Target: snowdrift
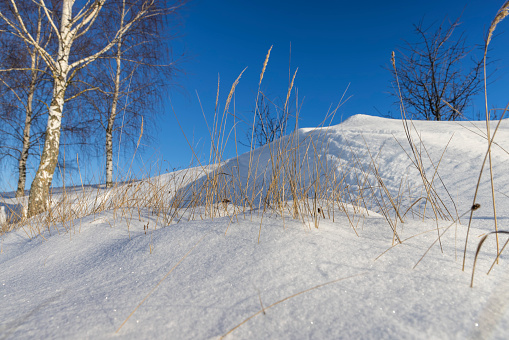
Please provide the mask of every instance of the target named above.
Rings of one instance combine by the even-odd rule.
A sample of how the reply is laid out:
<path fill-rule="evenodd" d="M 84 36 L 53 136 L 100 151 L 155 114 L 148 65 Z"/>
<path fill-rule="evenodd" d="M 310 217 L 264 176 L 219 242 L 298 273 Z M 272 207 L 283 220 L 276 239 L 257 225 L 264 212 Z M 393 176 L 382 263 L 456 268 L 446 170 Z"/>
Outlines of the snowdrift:
<path fill-rule="evenodd" d="M 461 271 L 467 219 L 487 145 L 484 122 L 408 122 L 406 133 L 403 121 L 358 115 L 337 126 L 301 130 L 267 146 L 216 165 L 162 176 L 116 188 L 124 197 L 112 191 L 94 188 L 101 200 L 90 202 L 89 215 L 36 233 L 24 228 L 1 235 L 0 274 L 0 333 L 3 338 L 29 339 L 58 338 L 126 338 L 207 339 L 214 338 L 279 339 L 484 338 L 505 339 L 509 334 L 509 301 L 507 253 L 489 275 L 485 275 L 496 255 L 494 237 L 489 239 L 480 251 L 474 288 L 470 288 L 471 271 L 477 243 L 493 226 L 489 172 L 482 178 L 477 201 L 482 208 L 475 212 L 466 255 L 466 271 Z M 499 227 L 507 229 L 509 184 L 508 166 L 509 120 L 501 122 L 493 152 Z M 437 219 L 429 201 L 435 196 L 443 200 L 435 205 L 448 212 Z M 158 206 L 128 203 L 129 196 L 148 202 L 157 195 Z M 176 205 L 172 218 L 163 217 Z M 428 194 L 425 182 L 435 191 Z M 395 230 L 401 242 L 395 241 Z M 437 233 L 442 233 L 439 245 Z"/>

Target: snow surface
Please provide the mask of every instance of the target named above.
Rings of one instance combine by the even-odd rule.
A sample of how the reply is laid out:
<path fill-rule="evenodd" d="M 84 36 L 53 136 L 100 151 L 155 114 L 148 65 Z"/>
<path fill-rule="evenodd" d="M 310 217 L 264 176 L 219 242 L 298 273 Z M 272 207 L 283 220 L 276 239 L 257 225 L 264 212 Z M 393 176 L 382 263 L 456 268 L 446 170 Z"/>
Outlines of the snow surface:
<path fill-rule="evenodd" d="M 6 223 L 11 223 L 19 220 L 22 216 L 26 215 L 26 210 L 23 204 L 17 203 L 10 203 L 0 202 L 0 227 Z"/>
<path fill-rule="evenodd" d="M 467 254 L 467 270 L 461 271 L 467 216 L 460 217 L 461 223 L 407 215 L 397 231 L 404 242 L 391 248 L 393 234 L 386 220 L 379 212 L 367 211 L 354 215 L 336 209 L 333 219 L 321 219 L 318 230 L 305 221 L 268 214 L 253 214 L 193 220 L 145 230 L 146 225 L 155 226 L 154 215 L 145 209 L 128 226 L 110 210 L 75 221 L 66 233 L 62 227 L 38 237 L 29 237 L 24 229 L 0 235 L 0 339 L 82 339 L 123 338 L 204 339 L 225 337 L 233 339 L 432 339 L 505 339 L 509 337 L 509 270 L 506 252 L 489 276 L 485 274 L 496 255 L 494 237 L 489 238 L 479 255 L 474 288 L 470 288 L 471 271 L 476 247 L 480 237 L 493 229 L 488 171 L 485 171 L 477 202 L 482 206 L 474 215 Z M 375 154 L 379 174 L 391 193 L 396 197 L 402 182 L 408 188 L 418 188 L 423 183 L 406 153 L 409 149 L 401 121 L 358 115 L 339 125 L 320 129 L 301 129 L 296 136 L 305 142 L 318 135 L 325 136 L 327 148 L 317 148 L 315 153 L 335 164 L 331 171 L 350 166 L 347 184 L 356 186 L 355 173 L 369 167 Z M 439 175 L 455 204 L 446 203 L 457 217 L 470 209 L 478 175 L 487 147 L 484 122 L 414 122 L 414 143 L 425 149 L 436 166 L 440 160 Z M 508 167 L 509 121 L 504 120 L 498 132 L 493 152 L 499 227 L 505 230 L 509 211 L 509 180 Z M 246 180 L 250 157 L 246 154 L 225 162 L 221 168 Z M 437 236 L 436 227 L 450 229 L 442 236 L 443 253 L 436 243 L 420 263 L 413 268 Z M 271 155 L 268 147 L 255 150 L 258 167 L 263 167 Z M 188 185 L 204 180 L 194 176 Z M 108 191 L 100 191 L 103 199 L 108 199 Z M 426 165 L 428 175 L 432 167 L 428 158 Z M 170 178 L 168 174 L 160 177 L 161 182 Z M 5 204 L 14 204 L 13 200 L 5 199 Z"/>

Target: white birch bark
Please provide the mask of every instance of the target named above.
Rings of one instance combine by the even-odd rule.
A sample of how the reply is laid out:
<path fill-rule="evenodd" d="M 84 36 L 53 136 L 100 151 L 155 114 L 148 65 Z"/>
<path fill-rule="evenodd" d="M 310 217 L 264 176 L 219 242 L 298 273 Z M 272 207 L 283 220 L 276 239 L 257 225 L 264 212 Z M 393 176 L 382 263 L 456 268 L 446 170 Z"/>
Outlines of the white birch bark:
<path fill-rule="evenodd" d="M 26 184 L 26 165 L 29 153 L 30 145 L 30 134 L 33 116 L 33 103 L 39 76 L 39 70 L 40 58 L 35 49 L 35 48 L 30 49 L 31 69 L 31 77 L 27 94 L 27 101 L 25 107 L 25 123 L 23 133 L 22 146 L 18 163 L 18 184 L 16 194 L 17 198 L 24 196 L 24 192 Z M 40 44 L 42 37 L 42 14 L 39 9 L 38 17 L 36 42 Z"/>
<path fill-rule="evenodd" d="M 29 217 L 40 213 L 48 209 L 49 190 L 58 159 L 61 126 L 63 107 L 65 99 L 65 93 L 67 86 L 67 79 L 69 71 L 69 65 L 68 61 L 72 44 L 72 37 L 70 24 L 72 19 L 72 9 L 74 1 L 64 0 L 63 5 L 59 39 L 59 44 L 56 62 L 53 66 L 53 91 L 52 100 L 49 109 L 44 148 L 42 153 L 39 167 L 31 186 L 29 201 L 28 212 Z"/>
<path fill-rule="evenodd" d="M 122 24 L 111 42 L 94 54 L 69 64 L 69 58 L 73 42 L 88 31 L 96 19 L 106 0 L 97 0 L 92 3 L 87 1 L 88 8 L 83 8 L 73 17 L 72 11 L 75 0 L 63 0 L 61 24 L 58 33 L 59 46 L 57 58 L 53 61 L 49 55 L 38 44 L 36 47 L 43 57 L 50 62 L 54 80 L 53 98 L 49 110 L 45 144 L 39 167 L 31 187 L 28 211 L 28 217 L 41 213 L 48 209 L 49 191 L 58 158 L 62 115 L 69 74 L 74 69 L 84 67 L 92 62 L 105 53 L 118 42 L 119 38 L 137 21 L 142 20 L 145 16 L 158 15 L 150 12 L 155 0 L 145 0 L 141 10 L 124 26 L 124 12 L 121 19 Z M 43 0 L 39 1 L 45 11 L 48 19 L 54 30 L 58 30 Z"/>
<path fill-rule="evenodd" d="M 122 40 L 120 39 L 117 45 L 116 62 L 116 69 L 114 85 L 114 91 L 112 101 L 111 109 L 109 114 L 108 119 L 106 130 L 106 146 L 105 144 L 106 152 L 106 187 L 110 189 L 113 185 L 113 145 L 112 138 L 113 130 L 115 119 L 117 115 L 117 108 L 120 92 L 121 61 L 121 56 Z"/>
<path fill-rule="evenodd" d="M 35 69 L 37 64 L 37 56 L 34 51 L 31 56 L 31 63 L 32 73 L 31 80 L 29 86 L 27 98 L 25 118 L 25 123 L 23 133 L 22 147 L 18 164 L 18 185 L 16 193 L 16 197 L 20 197 L 24 196 L 24 192 L 26 183 L 26 164 L 28 157 L 30 145 L 30 133 L 32 121 L 33 109 L 33 103 L 38 73 Z"/>
<path fill-rule="evenodd" d="M 64 0 L 63 4 L 61 22 L 58 40 L 58 50 L 56 58 L 56 62 L 52 65 L 53 77 L 53 92 L 48 114 L 48 121 L 46 129 L 45 143 L 38 170 L 31 186 L 29 199 L 28 214 L 29 217 L 40 213 L 48 209 L 49 190 L 58 159 L 59 150 L 62 115 L 69 70 L 69 64 L 68 62 L 73 39 L 71 28 L 72 22 L 72 8 L 75 0 Z"/>
<path fill-rule="evenodd" d="M 76 0 L 61 0 L 62 7 L 60 27 L 54 22 L 54 18 L 44 0 L 32 0 L 40 6 L 58 40 L 58 50 L 57 55 L 53 57 L 28 31 L 17 7 L 16 0 L 9 0 L 12 10 L 8 13 L 0 13 L 0 19 L 12 30 L 14 35 L 33 47 L 45 62 L 53 75 L 53 87 L 52 100 L 49 108 L 45 142 L 38 170 L 31 187 L 28 210 L 28 218 L 48 209 L 49 189 L 57 163 L 60 143 L 60 135 L 65 97 L 69 79 L 77 69 L 85 67 L 102 55 L 118 43 L 120 39 L 131 27 L 136 22 L 155 15 L 162 15 L 165 10 L 154 10 L 154 0 L 139 0 L 138 13 L 133 13 L 131 7 L 123 11 L 120 20 L 121 24 L 113 39 L 101 49 L 95 53 L 69 64 L 69 59 L 74 41 L 78 39 L 89 31 L 107 0 L 88 0 L 74 17 L 73 8 Z M 124 23 L 124 19 L 128 15 L 130 20 Z M 125 9 L 125 0 L 122 7 Z"/>

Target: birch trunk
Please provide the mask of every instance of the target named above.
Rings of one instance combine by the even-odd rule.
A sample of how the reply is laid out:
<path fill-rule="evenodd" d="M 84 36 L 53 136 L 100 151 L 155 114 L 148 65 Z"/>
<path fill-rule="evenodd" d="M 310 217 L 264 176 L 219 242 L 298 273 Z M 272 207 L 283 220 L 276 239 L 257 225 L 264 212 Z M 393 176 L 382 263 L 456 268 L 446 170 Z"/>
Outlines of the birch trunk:
<path fill-rule="evenodd" d="M 66 89 L 66 76 L 65 72 L 60 78 L 54 78 L 53 98 L 49 109 L 49 113 L 45 139 L 45 143 L 38 170 L 31 186 L 29 199 L 28 216 L 30 217 L 45 211 L 48 209 L 49 194 L 49 190 L 58 159 L 60 139 L 60 132 L 65 91 Z"/>
<path fill-rule="evenodd" d="M 29 152 L 30 144 L 30 133 L 32 121 L 33 109 L 33 103 L 36 87 L 38 75 L 36 68 L 38 64 L 38 58 L 35 49 L 31 54 L 31 69 L 32 74 L 29 86 L 26 106 L 25 123 L 23 134 L 22 148 L 18 164 L 18 175 L 19 173 L 18 185 L 16 193 L 16 197 L 23 197 L 26 184 L 26 164 Z"/>
<path fill-rule="evenodd" d="M 119 97 L 120 89 L 121 63 L 121 54 L 122 40 L 120 39 L 117 45 L 116 64 L 116 70 L 115 79 L 114 90 L 111 109 L 110 113 L 108 117 L 108 121 L 106 131 L 106 187 L 110 189 L 113 185 L 113 145 L 112 138 L 114 123 L 115 119 L 117 115 L 117 109 Z"/>
<path fill-rule="evenodd" d="M 17 36 L 35 48 L 51 70 L 53 77 L 53 96 L 49 109 L 44 148 L 38 170 L 31 186 L 27 216 L 30 217 L 43 212 L 48 209 L 49 197 L 49 190 L 58 159 L 63 108 L 69 75 L 73 77 L 77 68 L 84 68 L 119 43 L 120 39 L 131 27 L 134 23 L 156 15 L 161 15 L 165 13 L 154 8 L 154 0 L 144 0 L 138 13 L 134 14 L 125 8 L 125 1 L 123 1 L 124 8 L 120 19 L 121 25 L 113 40 L 96 53 L 69 64 L 69 58 L 73 42 L 88 32 L 94 23 L 106 0 L 87 1 L 84 8 L 83 6 L 73 19 L 72 10 L 76 0 L 63 0 L 61 17 L 60 28 L 53 22 L 53 16 L 43 0 L 39 2 L 40 7 L 44 12 L 54 31 L 58 33 L 58 51 L 55 59 L 42 47 L 32 37 L 27 30 L 13 0 L 12 1 L 15 19 L 18 25 L 4 15 L 1 11 L 0 16 L 11 28 L 17 32 Z M 128 23 L 124 24 L 125 15 L 131 15 L 132 19 Z"/>
<path fill-rule="evenodd" d="M 69 69 L 69 65 L 68 60 L 73 39 L 71 31 L 72 8 L 74 1 L 64 0 L 62 11 L 58 52 L 55 67 L 53 71 L 53 92 L 48 114 L 48 121 L 46 131 L 45 142 L 38 170 L 32 183 L 30 191 L 28 211 L 27 217 L 30 217 L 42 213 L 48 209 L 49 199 L 49 190 L 58 159 L 62 116 Z"/>

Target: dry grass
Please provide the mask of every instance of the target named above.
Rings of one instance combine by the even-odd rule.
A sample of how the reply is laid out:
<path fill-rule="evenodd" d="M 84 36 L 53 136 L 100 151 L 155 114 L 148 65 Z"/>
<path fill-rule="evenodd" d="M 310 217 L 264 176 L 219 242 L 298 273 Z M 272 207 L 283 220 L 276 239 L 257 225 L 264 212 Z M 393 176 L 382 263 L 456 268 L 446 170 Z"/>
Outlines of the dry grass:
<path fill-rule="evenodd" d="M 319 228 L 321 220 L 334 220 L 337 213 L 346 216 L 352 232 L 358 235 L 359 224 L 370 211 L 380 213 L 386 220 L 392 245 L 387 251 L 418 235 L 403 238 L 399 235 L 406 217 L 431 218 L 436 222 L 436 228 L 422 233 L 437 232 L 437 237 L 416 265 L 421 261 L 436 243 L 441 244 L 443 235 L 466 214 L 470 211 L 469 230 L 479 185 L 478 181 L 473 207 L 460 216 L 453 199 L 439 176 L 440 164 L 449 144 L 445 145 L 439 161 L 434 162 L 412 121 L 408 119 L 404 106 L 401 102 L 402 124 L 407 141 L 397 141 L 420 178 L 420 187 L 411 188 L 403 177 L 397 192 L 388 187 L 380 173 L 379 159 L 383 156 L 383 149 L 373 152 L 367 142 L 364 143 L 369 161 L 367 165 L 362 161 L 366 155 L 359 155 L 351 149 L 350 167 L 329 159 L 330 127 L 325 123 L 332 120 L 342 102 L 333 111 L 328 112 L 320 127 L 305 135 L 299 133 L 298 125 L 282 127 L 281 135 L 286 136 L 255 150 L 251 149 L 247 156 L 247 170 L 242 174 L 240 161 L 245 160 L 246 156 L 239 155 L 237 135 L 238 122 L 234 104 L 235 93 L 244 69 L 233 83 L 227 96 L 223 111 L 219 112 L 219 83 L 213 121 L 207 125 L 211 144 L 208 162 L 202 162 L 188 141 L 197 163 L 196 167 L 141 180 L 143 174 L 134 176 L 130 167 L 126 177 L 118 180 L 112 188 L 101 186 L 86 186 L 81 183 L 65 186 L 58 192 L 52 192 L 50 210 L 27 220 L 18 214 L 11 214 L 11 220 L 4 223 L 0 234 L 15 230 L 23 230 L 29 238 L 41 237 L 53 233 L 80 233 L 82 218 L 111 212 L 110 225 L 125 225 L 129 233 L 132 222 L 150 214 L 152 220 L 144 226 L 144 230 L 155 229 L 186 221 L 228 217 L 230 222 L 257 217 L 260 221 L 258 242 L 263 231 L 263 219 L 267 214 L 280 216 L 283 222 L 288 218 L 299 220 L 307 228 Z M 231 329 L 226 336 L 252 318 L 284 301 L 318 288 L 346 279 L 342 278 L 319 285 L 295 294 L 266 307 L 260 302 L 262 309 Z M 287 115 L 293 95 L 296 102 L 295 122 L 299 122 L 298 97 L 294 87 L 296 71 L 289 80 L 283 112 Z M 138 305 L 120 327 L 117 332 L 144 301 L 172 271 L 201 242 L 203 237 L 161 280 Z M 490 135 L 489 118 L 487 114 L 487 133 L 488 149 L 482 168 L 488 158 L 492 167 L 490 151 L 497 129 Z M 255 104 L 262 93 L 260 89 L 271 53 L 269 49 L 262 67 Z M 236 152 L 236 158 L 226 160 L 225 153 L 232 138 Z M 509 6 L 508 1 L 501 10 L 504 16 L 498 15 L 489 32 L 506 16 Z M 447 228 L 439 228 L 439 219 L 453 221 Z M 487 235 L 480 242 L 474 259 L 473 280 L 476 260 Z M 439 196 L 438 186 L 445 190 L 447 197 Z M 496 261 L 509 242 L 497 251 Z M 396 61 L 393 54 L 392 63 L 397 75 Z M 354 178 L 355 185 L 349 184 L 346 178 Z M 495 224 L 495 235 L 502 233 Z M 25 206 L 27 202 L 22 200 L 16 203 Z M 465 243 L 465 257 L 468 233 Z"/>
<path fill-rule="evenodd" d="M 304 137 L 298 132 L 298 125 L 282 127 L 281 135 L 285 136 L 256 150 L 250 149 L 246 174 L 242 173 L 237 144 L 237 126 L 235 107 L 229 111 L 244 69 L 233 83 L 226 99 L 223 112 L 219 112 L 219 82 L 213 121 L 208 127 L 211 147 L 208 163 L 201 162 L 192 145 L 188 141 L 198 166 L 180 171 L 140 180 L 129 169 L 127 177 L 117 181 L 112 189 L 101 186 L 84 186 L 82 182 L 52 193 L 50 209 L 42 214 L 26 220 L 16 209 L 0 230 L 0 234 L 15 230 L 23 230 L 29 238 L 40 237 L 44 239 L 46 234 L 80 232 L 82 218 L 108 212 L 114 217 L 108 223 L 125 225 L 129 231 L 133 220 L 142 220 L 142 215 L 149 213 L 153 221 L 149 228 L 155 229 L 190 220 L 211 219 L 227 216 L 231 222 L 256 216 L 260 221 L 258 243 L 263 229 L 263 219 L 266 214 L 281 216 L 283 222 L 288 218 L 299 220 L 308 228 L 319 228 L 321 220 L 328 219 L 334 221 L 337 213 L 347 217 L 351 230 L 358 236 L 358 225 L 371 210 L 380 213 L 387 222 L 389 234 L 393 245 L 380 255 L 414 237 L 425 233 L 436 232 L 437 237 L 415 265 L 416 267 L 437 242 L 442 250 L 442 236 L 465 215 L 470 213 L 463 260 L 464 269 L 470 228 L 474 211 L 479 208 L 476 199 L 485 163 L 489 160 L 495 230 L 482 238 L 478 244 L 473 264 L 471 285 L 473 286 L 475 269 L 479 253 L 488 236 L 494 234 L 497 238 L 497 254 L 490 271 L 508 244 L 509 239 L 500 250 L 498 236 L 509 232 L 498 230 L 492 166 L 491 149 L 497 131 L 509 105 L 505 109 L 495 130 L 491 135 L 488 109 L 486 108 L 487 150 L 480 172 L 472 207 L 460 215 L 452 198 L 439 175 L 440 164 L 449 144 L 445 145 L 440 159 L 434 163 L 412 121 L 408 119 L 400 95 L 400 106 L 406 141 L 397 140 L 421 180 L 420 187 L 411 189 L 402 177 L 397 193 L 389 189 L 380 173 L 379 160 L 383 155 L 383 149 L 373 152 L 364 140 L 369 161 L 367 167 L 362 161 L 361 156 L 352 151 L 351 166 L 344 167 L 329 160 L 329 127 L 324 122 L 333 118 L 341 103 L 331 112 L 327 113 L 322 125 Z M 404 238 L 400 237 L 400 231 L 407 215 L 423 219 L 433 218 L 437 228 Z M 283 302 L 310 291 L 359 275 L 355 275 L 327 282 L 294 294 L 265 307 L 259 294 L 261 310 L 242 321 L 221 337 L 227 336 L 253 318 Z M 181 259 L 149 292 L 118 329 L 116 334 L 144 302 L 207 235 L 196 243 Z M 509 0 L 499 11 L 489 30 L 484 57 L 496 26 L 509 14 Z M 289 80 L 283 112 L 287 115 L 293 93 L 298 107 L 298 98 L 294 89 L 296 71 Z M 260 89 L 270 57 L 272 46 L 266 56 L 260 76 L 255 104 L 262 93 Z M 225 153 L 232 138 L 237 156 L 232 160 L 226 159 Z M 453 221 L 446 227 L 439 228 L 439 219 Z M 437 185 L 446 191 L 447 197 L 440 197 Z M 355 185 L 348 185 L 346 178 L 355 178 Z M 397 76 L 396 60 L 393 53 L 392 64 Z M 27 201 L 19 200 L 15 206 L 26 206 Z M 297 108 L 294 121 L 298 122 L 299 112 Z M 224 228 L 227 234 L 229 225 Z"/>
<path fill-rule="evenodd" d="M 201 162 L 190 142 L 197 166 L 176 172 L 139 180 L 143 175 L 133 176 L 130 166 L 126 177 L 116 181 L 113 188 L 106 189 L 102 186 L 84 186 L 82 182 L 65 186 L 58 192 L 53 192 L 51 198 L 52 204 L 47 212 L 29 219 L 22 219 L 4 226 L 3 232 L 21 228 L 29 238 L 40 236 L 44 238 L 45 233 L 79 232 L 81 228 L 81 219 L 108 211 L 112 213 L 111 225 L 122 224 L 129 230 L 134 218 L 141 221 L 143 213 L 149 213 L 153 219 L 149 228 L 154 229 L 184 221 L 228 216 L 232 221 L 257 215 L 261 219 L 259 237 L 263 231 L 263 218 L 265 214 L 276 214 L 281 217 L 299 220 L 308 228 L 319 228 L 320 222 L 325 219 L 335 220 L 336 213 L 346 215 L 353 233 L 358 234 L 358 225 L 371 210 L 381 213 L 387 221 L 393 244 L 402 242 L 398 231 L 407 213 L 424 218 L 432 211 L 431 218 L 455 220 L 454 215 L 435 190 L 440 162 L 434 165 L 421 139 L 415 142 L 412 122 L 404 118 L 403 123 L 411 153 L 406 153 L 422 179 L 422 187 L 411 190 L 402 178 L 398 193 L 392 192 L 386 185 L 380 173 L 378 161 L 383 155 L 382 149 L 375 153 L 365 144 L 370 163 L 366 166 L 362 161 L 364 156 L 357 155 L 353 150 L 349 166 L 344 166 L 328 157 L 330 144 L 330 127 L 326 122 L 331 121 L 342 104 L 344 95 L 336 108 L 326 114 L 322 124 L 312 131 L 304 135 L 298 131 L 298 125 L 281 127 L 283 137 L 243 156 L 238 154 L 234 159 L 226 160 L 225 153 L 232 140 L 237 151 L 237 132 L 238 124 L 234 101 L 236 88 L 242 78 L 243 70 L 230 87 L 222 112 L 219 111 L 219 88 L 216 100 L 214 119 L 210 124 L 206 121 L 210 136 L 210 155 L 207 163 Z M 298 97 L 294 86 L 297 70 L 289 80 L 282 114 L 289 114 L 290 101 L 295 100 L 295 123 L 300 115 Z M 261 94 L 260 90 L 270 55 L 270 48 L 263 64 L 255 104 Z M 434 169 L 431 176 L 425 173 L 425 159 Z M 241 159 L 249 164 L 245 172 L 241 173 Z M 420 191 L 426 194 L 415 197 L 414 193 Z M 354 178 L 355 184 L 348 183 L 347 178 Z"/>
<path fill-rule="evenodd" d="M 509 102 L 503 111 L 496 127 L 492 135 L 490 128 L 490 112 L 488 108 L 488 95 L 486 77 L 487 79 L 486 65 L 488 48 L 496 28 L 509 14 L 509 1 L 506 1 L 496 14 L 488 30 L 488 34 L 486 39 L 483 58 L 484 62 L 483 68 L 484 74 L 484 92 L 486 119 L 487 150 L 480 171 L 474 195 L 473 203 L 475 206 L 481 179 L 487 160 L 489 168 L 491 191 L 494 225 L 494 231 L 483 237 L 479 243 L 476 252 L 473 265 L 471 286 L 473 287 L 474 274 L 478 255 L 481 248 L 488 235 L 493 234 L 496 236 L 496 257 L 487 274 L 489 274 L 507 245 L 507 241 L 500 250 L 499 241 L 499 234 L 505 234 L 509 232 L 505 231 L 500 231 L 498 227 L 495 193 L 496 186 L 494 182 L 493 169 L 493 162 L 491 150 L 497 132 L 501 122 L 509 108 Z M 467 247 L 468 245 L 468 238 L 472 222 L 473 214 L 473 209 L 470 215 L 465 243 L 465 247 L 463 261 L 463 271 L 465 268 Z"/>

